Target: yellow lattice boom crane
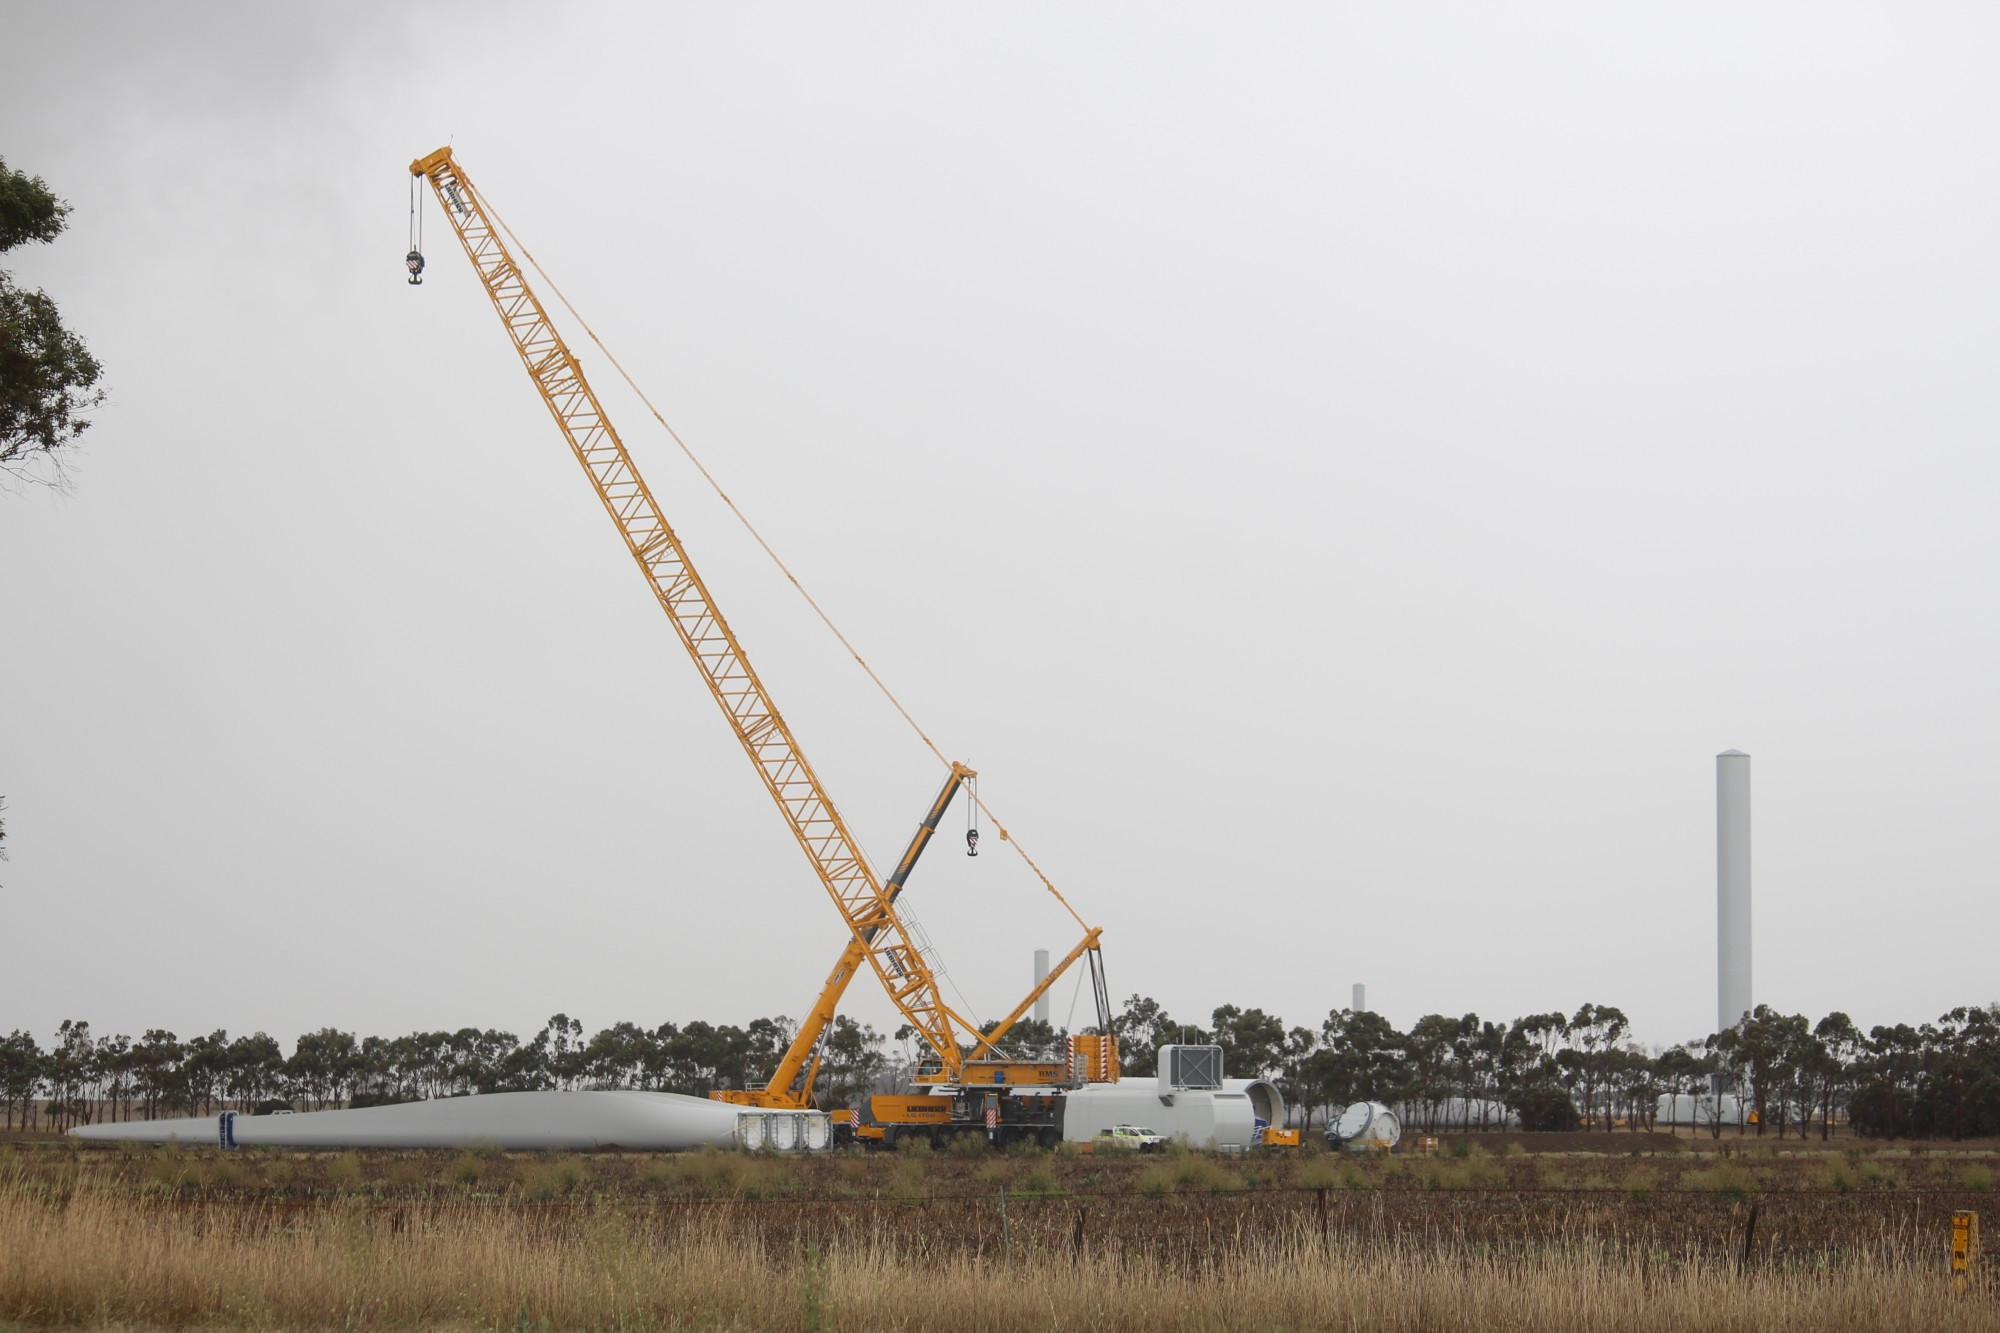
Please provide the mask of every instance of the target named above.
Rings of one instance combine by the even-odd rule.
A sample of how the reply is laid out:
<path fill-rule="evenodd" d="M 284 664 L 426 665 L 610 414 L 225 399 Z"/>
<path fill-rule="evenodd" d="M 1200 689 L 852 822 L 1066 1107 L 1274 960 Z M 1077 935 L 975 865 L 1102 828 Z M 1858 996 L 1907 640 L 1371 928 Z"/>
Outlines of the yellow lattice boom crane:
<path fill-rule="evenodd" d="M 501 235 L 504 229 L 447 147 L 412 162 L 411 175 L 428 183 L 462 245 L 527 373 L 679 638 L 846 926 L 848 942 L 766 1086 L 718 1092 L 724 1100 L 759 1106 L 794 1107 L 810 1104 L 819 1049 L 848 984 L 865 968 L 873 972 L 904 1020 L 928 1049 L 917 1070 L 920 1095 L 875 1099 L 876 1120 L 889 1125 L 978 1126 L 1009 1088 L 1060 1089 L 1117 1076 L 1117 1060 L 1096 927 L 1009 1016 L 983 1029 L 944 1003 L 932 967 L 894 907 L 897 897 L 953 798 L 974 773 L 956 762 L 895 870 L 885 881 L 871 867 L 668 521 L 573 355 Z M 1008 1060 L 998 1044 L 1056 978 L 1085 956 L 1090 962 L 1101 1033 L 1077 1038 L 1066 1060 Z M 1023 1132 L 1049 1139 L 1047 1108 L 1001 1106 Z M 414 238 L 407 260 L 412 285 L 420 281 L 424 260 Z"/>

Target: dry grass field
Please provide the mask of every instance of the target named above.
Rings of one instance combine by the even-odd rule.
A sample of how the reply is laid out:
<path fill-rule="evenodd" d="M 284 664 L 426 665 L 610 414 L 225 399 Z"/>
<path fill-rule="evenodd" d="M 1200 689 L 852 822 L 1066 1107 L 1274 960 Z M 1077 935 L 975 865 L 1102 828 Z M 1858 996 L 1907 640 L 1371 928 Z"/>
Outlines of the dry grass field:
<path fill-rule="evenodd" d="M 1199 1155 L 1111 1159 L 1070 1155 L 840 1155 L 796 1161 L 734 1154 L 315 1153 L 98 1147 L 26 1141 L 0 1147 L 0 1327 L 236 1328 L 967 1329 L 1767 1329 L 2000 1328 L 2000 1287 L 1983 1271 L 1966 1294 L 1953 1294 L 1945 1270 L 1950 1213 L 1994 1202 L 1991 1152 L 1925 1148 L 1715 1151 L 1713 1143 L 1628 1154 L 1448 1150 L 1436 1157 L 1354 1160 L 1311 1151 L 1225 1161 Z"/>

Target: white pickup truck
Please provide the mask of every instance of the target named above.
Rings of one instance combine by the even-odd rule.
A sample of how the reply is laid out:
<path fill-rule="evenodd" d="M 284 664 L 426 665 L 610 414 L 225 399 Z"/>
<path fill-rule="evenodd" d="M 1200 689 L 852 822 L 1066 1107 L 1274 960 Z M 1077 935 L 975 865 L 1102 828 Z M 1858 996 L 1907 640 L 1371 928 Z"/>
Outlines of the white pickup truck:
<path fill-rule="evenodd" d="M 1131 1150 L 1142 1152 L 1155 1152 L 1161 1150 L 1167 1142 L 1166 1138 L 1148 1128 L 1127 1124 L 1122 1124 L 1100 1130 L 1090 1142 L 1098 1149 Z"/>

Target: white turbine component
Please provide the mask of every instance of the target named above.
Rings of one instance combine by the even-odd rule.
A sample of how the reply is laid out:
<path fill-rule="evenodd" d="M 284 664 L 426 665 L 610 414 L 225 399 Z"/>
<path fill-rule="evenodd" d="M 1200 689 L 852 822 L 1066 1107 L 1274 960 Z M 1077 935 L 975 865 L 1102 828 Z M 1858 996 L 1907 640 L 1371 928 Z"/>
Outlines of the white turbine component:
<path fill-rule="evenodd" d="M 1276 1085 L 1263 1079 L 1246 1079 L 1224 1078 L 1221 1091 L 1228 1093 L 1239 1093 L 1249 1098 L 1257 1127 L 1283 1127 L 1286 1121 L 1287 1109 L 1282 1093 Z"/>
<path fill-rule="evenodd" d="M 1345 1108 L 1335 1124 L 1334 1134 L 1343 1146 L 1355 1151 L 1365 1151 L 1372 1148 L 1393 1148 L 1400 1139 L 1401 1123 L 1395 1113 L 1381 1103 L 1361 1102 L 1352 1104 Z"/>
<path fill-rule="evenodd" d="M 726 1103 L 678 1094 L 637 1091 L 499 1093 L 368 1108 L 257 1116 L 226 1112 L 219 1116 L 98 1124 L 71 1129 L 70 1135 L 83 1140 L 217 1144 L 224 1147 L 259 1146 L 369 1148 L 441 1148 L 480 1144 L 505 1149 L 589 1149 L 611 1147 L 659 1150 L 730 1146 L 745 1136 L 745 1123 L 776 1115 L 826 1114 L 747 1111 Z M 800 1132 L 794 1122 L 793 1143 Z"/>
<path fill-rule="evenodd" d="M 1223 1049 L 1217 1045 L 1190 1045 L 1168 1044 L 1156 1048 L 1158 1092 L 1165 1094 L 1188 1088 L 1218 1089 L 1224 1084 Z"/>
<path fill-rule="evenodd" d="M 1750 755 L 1733 748 L 1717 755 L 1717 936 L 1718 1032 L 1732 1028 L 1752 1009 L 1752 848 Z"/>
<path fill-rule="evenodd" d="M 1351 1011 L 1355 1013 L 1366 1012 L 1366 989 L 1364 983 L 1354 983 L 1352 987 L 1352 998 Z"/>
<path fill-rule="evenodd" d="M 1258 1145 L 1258 1102 L 1246 1089 L 1253 1085 L 1239 1080 L 1240 1087 L 1193 1088 L 1164 1092 L 1154 1078 L 1130 1078 L 1111 1083 L 1088 1084 L 1064 1094 L 1063 1134 L 1069 1142 L 1089 1142 L 1101 1131 L 1119 1125 L 1138 1125 L 1191 1147 L 1237 1153 Z M 1276 1098 L 1275 1088 L 1268 1095 Z"/>
<path fill-rule="evenodd" d="M 1726 1126 L 1742 1124 L 1751 1108 L 1733 1094 L 1702 1094 L 1661 1094 L 1656 1104 L 1656 1120 L 1667 1125 L 1709 1128 L 1718 1121 Z"/>
<path fill-rule="evenodd" d="M 1039 949 L 1034 952 L 1033 960 L 1034 972 L 1034 985 L 1039 987 L 1048 976 L 1050 969 L 1050 952 L 1045 949 Z M 1045 1024 L 1050 1021 L 1050 1001 L 1048 993 L 1044 991 L 1035 1001 L 1033 1015 L 1035 1021 Z"/>

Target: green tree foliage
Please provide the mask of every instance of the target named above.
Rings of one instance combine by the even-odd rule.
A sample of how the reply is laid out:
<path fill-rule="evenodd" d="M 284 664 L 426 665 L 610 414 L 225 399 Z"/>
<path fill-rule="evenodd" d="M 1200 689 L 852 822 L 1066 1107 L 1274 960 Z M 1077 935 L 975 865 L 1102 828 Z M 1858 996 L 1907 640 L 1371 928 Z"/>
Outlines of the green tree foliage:
<path fill-rule="evenodd" d="M 2000 1004 L 1982 1008 L 1958 1007 L 1945 1014 L 1934 1024 L 1873 1027 L 1860 1057 L 1849 1115 L 1858 1133 L 1887 1137 L 1940 1137 L 1958 1139 L 2000 1135 Z"/>
<path fill-rule="evenodd" d="M 57 307 L 44 291 L 19 289 L 7 271 L 0 269 L 0 468 L 19 476 L 60 483 L 62 450 L 70 447 L 89 424 L 86 413 L 103 401 L 103 391 L 97 387 L 103 371 L 82 338 L 63 324 Z M 0 254 L 26 244 L 51 242 L 66 228 L 70 206 L 50 192 L 43 180 L 12 169 L 0 158 Z"/>
<path fill-rule="evenodd" d="M 1324 1104 L 1342 1106 L 1359 1101 L 1399 1102 L 1410 1090 L 1405 1067 L 1406 1052 L 1404 1038 L 1384 1017 L 1372 1011 L 1332 1010 L 1321 1028 L 1323 1047 L 1313 1066 Z"/>
<path fill-rule="evenodd" d="M 1796 1040 L 1795 1029 L 1803 1020 L 1789 1020 L 1766 1005 L 1758 1005 L 1732 1028 L 1712 1035 L 1709 1044 L 1717 1059 L 1719 1070 L 1733 1083 L 1746 1091 L 1753 1108 L 1755 1133 L 1761 1137 L 1771 1122 L 1772 1097 L 1780 1090 Z"/>
<path fill-rule="evenodd" d="M 1047 1060 L 1059 1058 L 1066 1048 L 1065 1034 L 1052 1023 L 1030 1017 L 1019 1021 L 997 1040 L 994 1047 L 1006 1058 L 1020 1060 Z"/>
<path fill-rule="evenodd" d="M 1757 1116 L 1738 1131 L 1827 1136 L 1844 1113 L 1860 1134 L 1959 1138 L 2000 1135 L 2000 1006 L 1955 1008 L 1931 1025 L 1876 1027 L 1864 1037 L 1847 1015 L 1833 1012 L 1816 1024 L 1760 1006 L 1733 1029 L 1652 1055 L 1626 1041 L 1626 1017 L 1614 1007 L 1590 1003 L 1573 1014 L 1531 1014 L 1504 1025 L 1474 1016 L 1426 1015 L 1402 1033 L 1378 1013 L 1334 1010 L 1318 1030 L 1284 1025 L 1260 1010 L 1221 1005 L 1211 1020 L 1230 1075 L 1275 1077 L 1292 1108 L 1318 1124 L 1349 1103 L 1371 1099 L 1399 1107 L 1410 1124 L 1432 1129 L 1517 1124 L 1528 1130 L 1651 1128 L 1661 1098 L 1692 1099 L 1715 1134 L 1723 1130 L 1715 1090 L 1737 1091 Z M 97 1038 L 86 1021 L 63 1021 L 46 1051 L 25 1031 L 0 1038 L 0 1102 L 6 1124 L 60 1129 L 96 1118 L 200 1114 L 289 1104 L 302 1109 L 543 1088 L 643 1088 L 694 1094 L 764 1083 L 788 1045 L 795 1026 L 783 1016 L 735 1025 L 618 1022 L 587 1037 L 579 1022 L 559 1013 L 528 1042 L 502 1031 L 471 1028 L 360 1039 L 332 1027 L 302 1035 L 290 1056 L 263 1032 L 232 1039 L 223 1030 L 183 1041 L 163 1029 Z M 842 1016 L 829 1027 L 819 1053 L 817 1104 L 828 1109 L 856 1105 L 890 1070 L 880 1036 Z M 1119 1016 L 1131 1077 L 1151 1074 L 1161 1044 L 1210 1042 L 1210 1033 L 1175 1023 L 1154 1000 L 1134 995 Z M 1008 1054 L 1038 1059 L 1061 1048 L 1063 1033 L 1028 1019 L 1009 1034 Z"/>
<path fill-rule="evenodd" d="M 826 1031 L 819 1077 L 818 1105 L 828 1108 L 841 1108 L 858 1105 L 887 1065 L 881 1037 L 872 1029 L 844 1015 L 837 1015 Z"/>
<path fill-rule="evenodd" d="M 0 1042 L 0 1103 L 4 1103 L 6 1128 L 13 1129 L 17 1122 L 26 1127 L 30 1104 L 42 1089 L 45 1070 L 45 1058 L 31 1033 L 16 1029 Z"/>
<path fill-rule="evenodd" d="M 1158 1051 L 1161 1046 L 1175 1044 L 1207 1044 L 1210 1039 L 1206 1031 L 1176 1022 L 1154 999 L 1133 994 L 1113 1022 L 1118 1041 L 1122 1074 L 1131 1077 L 1149 1077 L 1158 1073 Z"/>
<path fill-rule="evenodd" d="M 1580 1111 L 1584 1125 L 1588 1128 L 1598 1110 L 1603 1109 L 1604 1129 L 1612 1129 L 1612 1117 L 1603 1095 L 1613 1080 L 1620 1063 L 1618 1044 L 1630 1025 L 1626 1017 L 1618 1008 L 1585 1003 L 1568 1022 L 1566 1029 L 1568 1046 L 1557 1055 L 1557 1064 L 1580 1103 Z"/>
<path fill-rule="evenodd" d="M 1212 1011 L 1212 1041 L 1223 1048 L 1225 1068 L 1232 1077 L 1255 1078 L 1269 1077 L 1279 1072 L 1286 1056 L 1286 1030 L 1281 1020 L 1255 1008 L 1245 1011 L 1233 1005 L 1224 1005 Z"/>

